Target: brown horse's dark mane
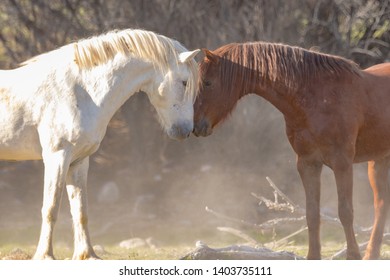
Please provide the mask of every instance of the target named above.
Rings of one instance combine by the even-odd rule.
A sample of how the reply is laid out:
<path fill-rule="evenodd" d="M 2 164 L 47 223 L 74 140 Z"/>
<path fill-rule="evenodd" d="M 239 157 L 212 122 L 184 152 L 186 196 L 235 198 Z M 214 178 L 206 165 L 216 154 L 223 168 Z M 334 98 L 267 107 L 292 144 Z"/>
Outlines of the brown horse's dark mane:
<path fill-rule="evenodd" d="M 336 78 L 343 74 L 347 74 L 360 75 L 360 69 L 355 63 L 342 57 L 311 51 L 298 47 L 287 46 L 289 45 L 261 42 L 254 42 L 252 43 L 234 43 L 223 46 L 212 52 L 216 55 L 220 57 L 219 62 L 219 73 L 222 85 L 236 85 L 245 91 L 251 90 L 248 86 L 254 82 L 267 82 L 283 83 L 289 89 L 298 89 L 313 81 L 313 78 L 325 75 Z M 210 64 L 202 64 L 200 68 L 201 72 L 206 71 Z"/>

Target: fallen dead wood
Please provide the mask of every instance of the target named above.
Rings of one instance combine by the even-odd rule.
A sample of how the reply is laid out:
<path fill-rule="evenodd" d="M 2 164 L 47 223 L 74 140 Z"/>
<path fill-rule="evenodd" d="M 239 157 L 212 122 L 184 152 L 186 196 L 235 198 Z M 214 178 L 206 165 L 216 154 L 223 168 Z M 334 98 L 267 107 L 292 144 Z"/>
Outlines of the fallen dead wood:
<path fill-rule="evenodd" d="M 273 251 L 267 248 L 263 247 L 258 248 L 242 245 L 235 245 L 227 247 L 221 248 L 211 248 L 199 240 L 196 244 L 196 249 L 182 257 L 181 260 L 302 260 L 305 259 L 290 252 L 284 251 Z"/>

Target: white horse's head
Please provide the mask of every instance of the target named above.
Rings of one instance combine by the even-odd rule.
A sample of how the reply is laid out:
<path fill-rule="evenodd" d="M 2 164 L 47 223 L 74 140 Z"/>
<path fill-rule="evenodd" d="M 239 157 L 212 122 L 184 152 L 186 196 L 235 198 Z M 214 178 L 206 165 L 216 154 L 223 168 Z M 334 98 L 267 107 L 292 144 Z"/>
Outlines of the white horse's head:
<path fill-rule="evenodd" d="M 167 37 L 148 31 L 127 29 L 125 30 L 113 31 L 103 35 L 80 41 L 75 44 L 75 60 L 79 67 L 90 68 L 103 63 L 115 57 L 119 53 L 123 55 L 118 57 L 127 57 L 124 61 L 129 62 L 128 57 L 135 57 L 143 61 L 148 65 L 153 64 L 152 72 L 148 85 L 143 85 L 142 90 L 146 92 L 150 101 L 157 111 L 161 123 L 167 133 L 171 138 L 178 139 L 183 139 L 189 136 L 193 129 L 193 115 L 194 111 L 193 106 L 198 89 L 198 68 L 194 58 L 200 50 L 189 51 L 177 41 L 171 39 Z"/>
<path fill-rule="evenodd" d="M 194 58 L 200 50 L 184 51 L 180 53 L 175 61 L 169 62 L 169 71 L 159 71 L 154 82 L 154 90 L 148 94 L 150 101 L 157 111 L 161 123 L 169 137 L 178 140 L 187 138 L 193 130 L 193 117 L 194 111 L 193 106 L 195 97 L 197 93 L 197 65 Z"/>

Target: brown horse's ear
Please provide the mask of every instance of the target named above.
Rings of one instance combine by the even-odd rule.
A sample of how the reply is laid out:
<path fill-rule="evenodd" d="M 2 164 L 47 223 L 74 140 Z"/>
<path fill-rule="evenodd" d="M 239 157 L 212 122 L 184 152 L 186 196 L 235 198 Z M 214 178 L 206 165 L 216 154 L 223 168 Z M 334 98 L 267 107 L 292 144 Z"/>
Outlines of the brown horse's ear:
<path fill-rule="evenodd" d="M 207 59 L 213 63 L 218 63 L 219 59 L 220 58 L 211 51 L 205 48 L 200 49 L 202 50 L 202 51 L 205 55 Z"/>

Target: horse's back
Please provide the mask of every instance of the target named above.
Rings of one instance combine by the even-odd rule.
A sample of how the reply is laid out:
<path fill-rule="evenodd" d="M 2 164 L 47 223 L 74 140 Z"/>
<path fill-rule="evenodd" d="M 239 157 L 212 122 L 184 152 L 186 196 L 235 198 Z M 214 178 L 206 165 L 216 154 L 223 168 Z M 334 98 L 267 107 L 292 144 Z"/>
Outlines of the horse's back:
<path fill-rule="evenodd" d="M 372 97 L 372 101 L 376 101 L 378 102 L 377 106 L 386 105 L 390 105 L 390 63 L 384 63 L 375 65 L 363 70 L 364 76 L 363 82 L 364 82 L 363 86 L 366 92 L 370 93 Z"/>
<path fill-rule="evenodd" d="M 366 74 L 366 78 L 371 87 L 376 88 L 384 90 L 386 93 L 386 95 L 390 94 L 390 63 L 382 63 L 370 67 L 362 71 Z"/>
<path fill-rule="evenodd" d="M 380 63 L 382 64 L 378 64 L 365 69 L 364 71 L 377 76 L 386 76 L 390 78 L 390 63 Z"/>

